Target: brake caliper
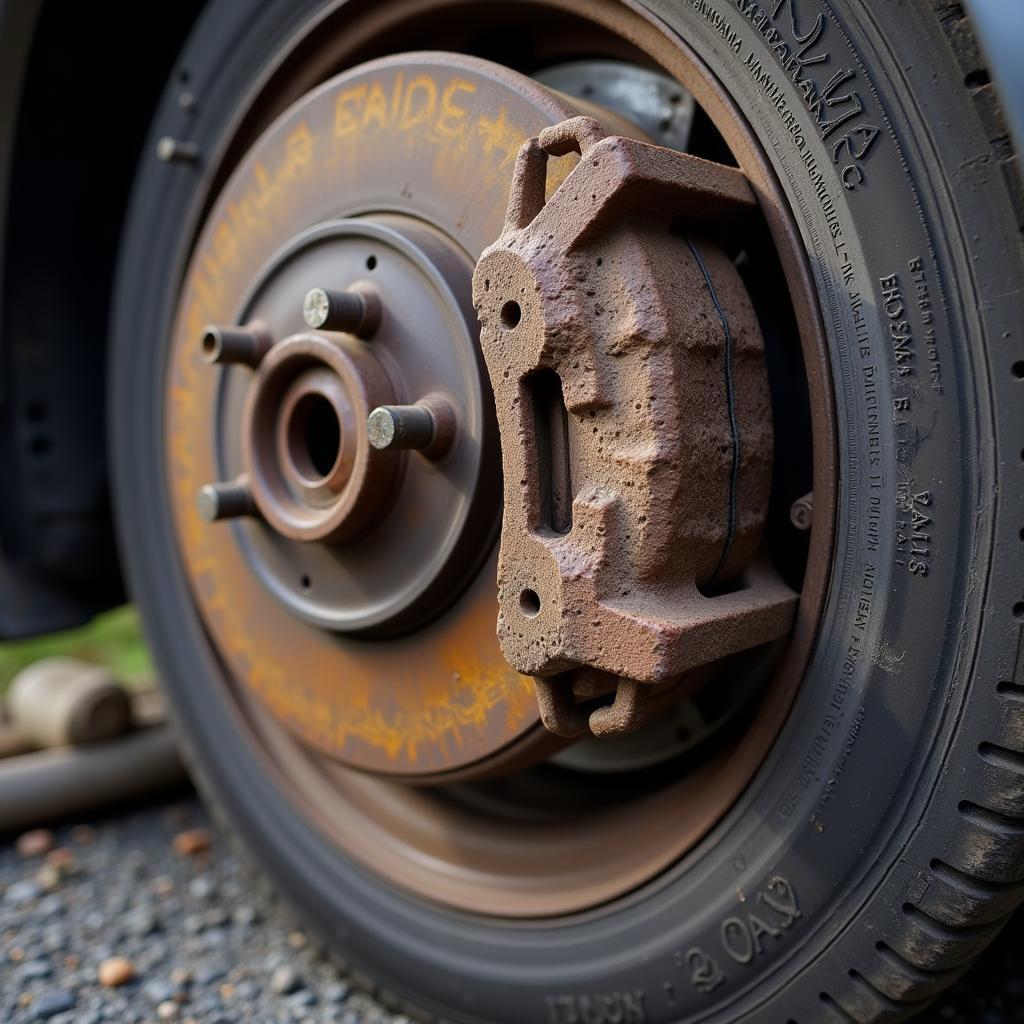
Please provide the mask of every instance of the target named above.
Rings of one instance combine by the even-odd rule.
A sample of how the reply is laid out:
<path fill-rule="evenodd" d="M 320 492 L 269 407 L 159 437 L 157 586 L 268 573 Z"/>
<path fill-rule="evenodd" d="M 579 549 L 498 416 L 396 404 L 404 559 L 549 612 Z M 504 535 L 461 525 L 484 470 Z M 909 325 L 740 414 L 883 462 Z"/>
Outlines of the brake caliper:
<path fill-rule="evenodd" d="M 483 253 L 473 276 L 474 299 L 500 426 L 504 481 L 504 512 L 499 567 L 499 638 L 504 656 L 517 671 L 534 677 L 542 721 L 556 735 L 605 735 L 633 730 L 642 723 L 652 686 L 672 683 L 690 670 L 783 636 L 791 627 L 798 597 L 758 553 L 767 511 L 773 452 L 771 405 L 760 330 L 748 294 L 731 260 L 713 239 L 757 208 L 742 172 L 625 137 L 608 137 L 596 120 L 578 116 L 543 131 L 519 151 L 502 236 Z M 580 161 L 549 199 L 544 196 L 547 160 L 576 152 Z"/>

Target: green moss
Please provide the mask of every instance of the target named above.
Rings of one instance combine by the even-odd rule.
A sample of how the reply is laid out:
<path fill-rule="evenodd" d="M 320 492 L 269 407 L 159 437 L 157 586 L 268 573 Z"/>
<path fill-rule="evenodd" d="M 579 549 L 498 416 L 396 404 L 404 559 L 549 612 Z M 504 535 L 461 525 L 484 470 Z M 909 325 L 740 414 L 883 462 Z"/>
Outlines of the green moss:
<path fill-rule="evenodd" d="M 125 606 L 99 616 L 85 626 L 64 632 L 0 644 L 0 693 L 4 692 L 10 681 L 22 668 L 42 658 L 54 656 L 67 656 L 106 665 L 130 687 L 152 682 L 155 675 L 134 607 Z"/>

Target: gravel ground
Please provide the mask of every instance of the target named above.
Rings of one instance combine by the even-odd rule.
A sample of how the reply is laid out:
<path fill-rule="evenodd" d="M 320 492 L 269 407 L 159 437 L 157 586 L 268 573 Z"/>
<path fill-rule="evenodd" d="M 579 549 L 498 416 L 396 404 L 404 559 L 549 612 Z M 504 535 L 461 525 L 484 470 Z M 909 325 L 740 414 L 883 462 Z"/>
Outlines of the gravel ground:
<path fill-rule="evenodd" d="M 324 1022 L 347 1024 L 410 1024 L 405 1017 L 392 1017 L 371 1000 L 353 990 L 344 977 L 315 950 L 291 914 L 232 852 L 195 798 L 188 795 L 171 803 L 125 810 L 75 826 L 67 826 L 0 845 L 0 1019 L 7 1024 L 46 1020 L 54 1024 L 86 1024 L 178 1021 L 198 1024 Z M 1024 1024 L 1024 919 L 1020 914 L 984 960 L 920 1020 L 930 1024 Z"/>

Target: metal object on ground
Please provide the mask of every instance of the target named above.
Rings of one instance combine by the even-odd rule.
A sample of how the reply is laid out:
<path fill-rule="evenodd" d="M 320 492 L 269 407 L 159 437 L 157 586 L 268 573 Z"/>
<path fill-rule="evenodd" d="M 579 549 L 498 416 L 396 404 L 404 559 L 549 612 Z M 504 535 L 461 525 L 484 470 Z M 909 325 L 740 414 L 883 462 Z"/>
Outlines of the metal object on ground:
<path fill-rule="evenodd" d="M 635 729 L 643 722 L 649 685 L 672 681 L 695 667 L 777 639 L 791 628 L 798 597 L 765 562 L 755 560 L 767 508 L 772 456 L 771 410 L 760 329 L 739 275 L 713 237 L 726 225 L 737 226 L 756 204 L 741 172 L 631 139 L 610 136 L 591 118 L 577 117 L 543 131 L 519 150 L 502 236 L 483 255 L 474 273 L 474 297 L 501 427 L 505 503 L 499 571 L 499 635 L 503 652 L 516 670 L 533 676 L 544 725 L 557 735 L 607 734 Z M 544 197 L 548 157 L 576 152 L 581 158 L 554 196 Z M 591 711 L 575 703 L 582 682 L 585 697 L 612 693 L 612 704 Z"/>
<path fill-rule="evenodd" d="M 131 726 L 131 707 L 128 695 L 105 667 L 69 658 L 53 657 L 42 659 L 23 669 L 12 680 L 7 698 L 7 708 L 11 723 L 27 740 L 44 747 L 102 742 L 127 732 Z"/>
<path fill-rule="evenodd" d="M 21 830 L 54 819 L 98 807 L 184 782 L 187 777 L 173 732 L 168 726 L 157 726 L 85 747 L 67 747 L 35 751 L 0 761 L 0 832 Z"/>

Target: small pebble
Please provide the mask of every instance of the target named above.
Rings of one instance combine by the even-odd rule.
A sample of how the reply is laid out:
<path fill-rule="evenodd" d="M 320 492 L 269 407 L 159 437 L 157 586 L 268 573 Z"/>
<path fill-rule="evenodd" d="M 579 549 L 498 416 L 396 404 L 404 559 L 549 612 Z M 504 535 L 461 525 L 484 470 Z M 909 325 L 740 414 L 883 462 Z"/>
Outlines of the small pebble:
<path fill-rule="evenodd" d="M 65 908 L 63 899 L 59 894 L 51 893 L 43 897 L 38 904 L 36 912 L 41 918 L 47 918 L 62 914 Z"/>
<path fill-rule="evenodd" d="M 19 969 L 19 975 L 22 980 L 36 980 L 50 977 L 52 973 L 52 967 L 49 961 L 45 959 L 34 959 L 23 963 Z"/>
<path fill-rule="evenodd" d="M 303 984 L 297 972 L 289 965 L 282 965 L 274 970 L 270 979 L 270 989 L 277 994 L 288 995 L 300 989 Z"/>
<path fill-rule="evenodd" d="M 25 879 L 15 882 L 9 885 L 4 895 L 4 902 L 13 906 L 22 906 L 36 900 L 41 894 L 41 889 L 35 881 Z"/>
<path fill-rule="evenodd" d="M 57 869 L 47 864 L 42 866 L 36 874 L 36 880 L 42 890 L 51 892 L 58 888 L 63 879 L 61 872 Z"/>
<path fill-rule="evenodd" d="M 188 888 L 190 896 L 199 901 L 206 901 L 214 894 L 215 888 L 211 880 L 204 874 L 190 880 Z"/>
<path fill-rule="evenodd" d="M 33 1020 L 48 1020 L 56 1015 L 70 1010 L 74 1008 L 76 1001 L 74 993 L 68 989 L 53 989 L 42 993 L 34 1003 Z"/>
<path fill-rule="evenodd" d="M 172 984 L 179 988 L 183 988 L 187 986 L 192 982 L 193 976 L 191 971 L 185 968 L 177 967 L 171 971 L 170 977 Z"/>
<path fill-rule="evenodd" d="M 176 835 L 173 842 L 174 849 L 180 856 L 193 856 L 209 849 L 212 843 L 212 836 L 208 830 L 201 828 L 197 828 L 181 832 Z"/>
<path fill-rule="evenodd" d="M 197 985 L 204 987 L 219 981 L 227 974 L 227 970 L 226 966 L 220 963 L 208 963 L 200 966 L 194 973 L 194 980 Z"/>
<path fill-rule="evenodd" d="M 345 1001 L 348 997 L 351 990 L 349 985 L 343 982 L 328 984 L 323 990 L 323 996 L 325 1000 L 330 1003 L 339 1004 Z"/>
<path fill-rule="evenodd" d="M 151 935 L 159 929 L 159 922 L 154 914 L 147 908 L 140 908 L 125 916 L 122 922 L 129 933 L 138 937 L 145 937 Z"/>
<path fill-rule="evenodd" d="M 230 918 L 227 909 L 222 906 L 217 906 L 207 911 L 204 915 L 204 921 L 208 927 L 221 927 L 229 922 Z"/>
<path fill-rule="evenodd" d="M 57 847 L 50 851 L 46 858 L 47 865 L 51 866 L 67 873 L 72 873 L 76 867 L 76 860 L 73 851 L 66 847 Z"/>
<path fill-rule="evenodd" d="M 255 924 L 259 920 L 257 912 L 254 908 L 248 905 L 243 905 L 236 908 L 232 914 L 232 919 L 235 924 L 240 926 L 245 927 Z"/>
<path fill-rule="evenodd" d="M 176 992 L 174 985 L 163 979 L 152 979 L 144 985 L 143 991 L 147 999 L 154 1004 L 158 1005 L 163 1002 L 171 1001 L 175 998 Z"/>
<path fill-rule="evenodd" d="M 108 988 L 117 988 L 131 981 L 135 976 L 135 970 L 132 962 L 125 957 L 115 956 L 104 960 L 100 963 L 98 971 L 98 979 L 101 985 Z"/>
<path fill-rule="evenodd" d="M 91 932 L 100 932 L 104 930 L 106 926 L 106 918 L 104 914 L 96 909 L 87 913 L 83 920 L 84 927 Z"/>
<path fill-rule="evenodd" d="M 164 875 L 159 875 L 153 881 L 151 887 L 153 892 L 158 896 L 165 897 L 173 893 L 175 889 L 175 885 L 173 880 L 170 876 Z"/>
<path fill-rule="evenodd" d="M 167 1021 L 177 1019 L 179 1012 L 179 1004 L 173 1001 L 165 1001 L 158 1004 L 156 1011 L 158 1019 Z"/>
<path fill-rule="evenodd" d="M 49 829 L 34 829 L 19 836 L 16 842 L 16 850 L 20 857 L 27 858 L 40 857 L 48 853 L 54 848 L 55 842 L 54 834 Z"/>

